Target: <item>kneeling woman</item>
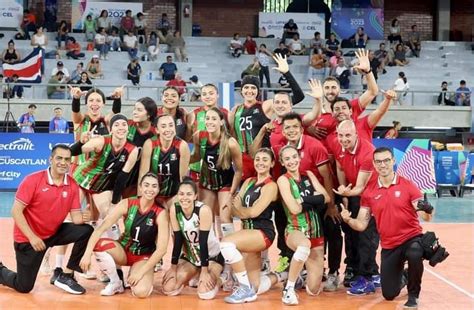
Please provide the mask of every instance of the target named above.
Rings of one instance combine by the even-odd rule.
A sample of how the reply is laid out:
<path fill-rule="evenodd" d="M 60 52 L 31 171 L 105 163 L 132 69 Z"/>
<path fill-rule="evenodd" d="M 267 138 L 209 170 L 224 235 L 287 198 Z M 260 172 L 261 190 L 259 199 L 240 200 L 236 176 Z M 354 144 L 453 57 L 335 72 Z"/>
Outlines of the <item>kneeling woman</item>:
<path fill-rule="evenodd" d="M 173 296 L 178 295 L 187 283 L 199 274 L 198 295 L 201 299 L 213 299 L 216 295 L 220 287 L 219 276 L 223 270 L 224 260 L 220 253 L 219 242 L 212 228 L 213 216 L 210 208 L 197 200 L 197 188 L 192 179 L 185 179 L 179 186 L 176 202 L 170 207 L 170 218 L 171 224 L 174 234 L 174 243 L 172 255 L 171 267 L 164 276 L 163 281 L 163 292 L 169 296 Z"/>
<path fill-rule="evenodd" d="M 277 184 L 271 179 L 270 170 L 274 165 L 274 154 L 269 148 L 262 148 L 256 152 L 254 160 L 254 167 L 257 173 L 257 177 L 247 179 L 243 184 L 239 193 L 233 200 L 232 213 L 242 220 L 243 229 L 227 236 L 220 243 L 221 251 L 226 263 L 230 264 L 238 281 L 239 285 L 230 296 L 226 297 L 225 301 L 229 303 L 242 303 L 257 300 L 257 295 L 267 291 L 281 279 L 275 274 L 260 275 L 261 263 L 261 252 L 269 248 L 275 237 L 274 225 L 272 221 L 272 203 L 278 199 L 278 191 Z M 246 252 L 245 260 L 240 252 Z"/>
<path fill-rule="evenodd" d="M 288 305 L 293 305 L 298 304 L 298 299 L 294 289 L 295 283 L 298 276 L 304 265 L 306 265 L 307 274 L 306 285 L 306 290 L 309 295 L 315 295 L 319 294 L 323 271 L 324 257 L 324 242 L 322 222 L 320 216 L 321 212 L 330 199 L 328 194 L 311 171 L 307 171 L 306 174 L 300 174 L 299 169 L 300 161 L 300 157 L 296 148 L 292 146 L 286 146 L 281 149 L 279 156 L 282 166 L 286 169 L 287 173 L 281 176 L 277 181 L 279 191 L 283 200 L 284 209 L 287 216 L 288 221 L 285 232 L 286 236 L 286 243 L 290 249 L 294 251 L 290 266 L 287 283 L 283 292 L 282 301 Z"/>
<path fill-rule="evenodd" d="M 109 278 L 111 282 L 99 293 L 104 296 L 109 296 L 123 292 L 123 284 L 116 270 L 116 266 L 131 266 L 128 279 L 133 295 L 140 298 L 148 297 L 153 290 L 153 283 L 154 267 L 166 253 L 169 235 L 169 222 L 166 210 L 155 204 L 155 198 L 159 191 L 158 177 L 152 173 L 148 173 L 142 177 L 139 186 L 143 196 L 121 200 L 117 206 L 111 211 L 104 221 L 94 232 L 90 238 L 84 255 L 80 263 L 81 269 L 86 270 L 90 269 L 92 251 L 94 253 L 100 268 Z M 117 222 L 120 218 L 124 219 L 125 232 L 118 241 L 100 237 L 104 232 Z"/>

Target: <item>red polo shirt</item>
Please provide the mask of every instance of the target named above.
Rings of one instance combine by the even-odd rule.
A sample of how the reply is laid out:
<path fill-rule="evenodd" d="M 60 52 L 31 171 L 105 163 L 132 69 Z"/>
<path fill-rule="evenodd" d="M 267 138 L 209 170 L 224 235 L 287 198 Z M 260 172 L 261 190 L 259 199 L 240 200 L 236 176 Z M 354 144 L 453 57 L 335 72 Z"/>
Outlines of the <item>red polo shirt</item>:
<path fill-rule="evenodd" d="M 373 153 L 375 149 L 373 145 L 369 142 L 363 139 L 359 138 L 356 143 L 355 149 L 351 152 L 342 148 L 342 146 L 336 149 L 335 158 L 344 172 L 346 178 L 347 184 L 351 183 L 354 187 L 356 185 L 359 172 L 372 172 L 374 169 L 372 161 L 373 157 Z"/>
<path fill-rule="evenodd" d="M 58 186 L 54 184 L 48 168 L 48 170 L 42 170 L 26 176 L 18 188 L 15 199 L 22 203 L 26 206 L 23 212 L 27 222 L 31 229 L 37 236 L 43 240 L 48 238 L 55 234 L 59 227 L 63 222 L 68 214 L 72 210 L 80 210 L 79 191 L 79 187 L 70 175 L 65 175 L 63 184 Z M 23 234 L 16 224 L 14 226 L 14 241 L 18 243 L 29 242 L 28 238 Z"/>
<path fill-rule="evenodd" d="M 382 249 L 392 249 L 402 244 L 406 241 L 422 233 L 422 229 L 419 222 L 417 213 L 413 207 L 412 203 L 418 200 L 422 199 L 422 194 L 415 184 L 409 180 L 395 174 L 392 184 L 387 188 L 382 185 L 378 179 L 373 179 L 367 186 L 363 193 L 361 200 L 361 207 L 369 208 L 375 219 L 378 231 L 380 235 Z"/>

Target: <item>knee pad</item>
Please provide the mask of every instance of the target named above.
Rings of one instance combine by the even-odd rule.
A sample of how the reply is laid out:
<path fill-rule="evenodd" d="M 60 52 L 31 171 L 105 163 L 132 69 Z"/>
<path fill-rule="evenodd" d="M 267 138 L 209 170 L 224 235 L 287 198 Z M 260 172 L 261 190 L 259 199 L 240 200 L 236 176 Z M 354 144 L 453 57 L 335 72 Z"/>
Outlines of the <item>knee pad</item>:
<path fill-rule="evenodd" d="M 164 291 L 163 292 L 165 295 L 170 296 L 176 296 L 180 294 L 184 288 L 184 285 L 181 285 L 180 287 L 174 290 L 168 292 Z"/>
<path fill-rule="evenodd" d="M 271 280 L 267 275 L 264 275 L 260 276 L 260 283 L 257 291 L 257 295 L 267 292 L 271 287 L 272 285 Z"/>
<path fill-rule="evenodd" d="M 220 245 L 221 253 L 225 260 L 226 265 L 227 264 L 233 264 L 242 260 L 243 258 L 240 252 L 236 249 L 236 245 L 234 243 L 226 242 L 221 242 Z"/>
<path fill-rule="evenodd" d="M 198 297 L 201 299 L 205 300 L 209 300 L 214 299 L 214 298 L 217 294 L 219 290 L 219 286 L 216 284 L 212 290 L 204 293 L 199 293 L 198 291 Z"/>
<path fill-rule="evenodd" d="M 224 223 L 220 224 L 220 229 L 221 227 L 222 234 L 224 237 L 233 233 L 234 231 L 234 227 L 233 223 Z"/>
<path fill-rule="evenodd" d="M 308 247 L 302 246 L 298 246 L 296 250 L 293 255 L 293 258 L 297 261 L 302 262 L 306 262 L 307 258 L 308 259 L 310 252 L 310 248 Z"/>

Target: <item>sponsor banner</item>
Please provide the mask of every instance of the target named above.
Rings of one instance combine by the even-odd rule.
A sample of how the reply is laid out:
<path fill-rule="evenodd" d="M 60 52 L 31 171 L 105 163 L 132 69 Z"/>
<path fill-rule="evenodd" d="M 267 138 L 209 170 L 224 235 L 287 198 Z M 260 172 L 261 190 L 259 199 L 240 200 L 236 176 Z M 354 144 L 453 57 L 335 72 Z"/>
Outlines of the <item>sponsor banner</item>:
<path fill-rule="evenodd" d="M 474 185 L 474 153 L 467 154 L 467 152 L 463 152 L 467 157 L 465 162 L 460 165 L 460 169 L 462 173 L 461 176 L 461 181 L 463 185 Z"/>
<path fill-rule="evenodd" d="M 52 147 L 57 144 L 71 144 L 75 141 L 73 134 L 40 134 L 2 133 L 0 136 L 0 189 L 16 189 L 19 185 L 25 176 L 39 170 L 46 169 L 49 165 L 49 159 Z"/>
<path fill-rule="evenodd" d="M 325 38 L 325 14 L 321 13 L 271 13 L 259 12 L 259 31 L 264 30 L 265 35 L 273 35 L 277 38 L 281 38 L 283 33 L 283 26 L 292 18 L 297 25 L 300 36 L 300 39 L 312 39 L 316 31 L 321 32 L 321 38 Z"/>
<path fill-rule="evenodd" d="M 108 16 L 111 20 L 112 25 L 119 27 L 120 25 L 121 18 L 125 16 L 125 12 L 128 10 L 132 10 L 132 16 L 136 16 L 136 14 L 143 11 L 143 2 L 114 2 L 102 1 L 80 0 L 72 0 L 72 29 L 83 29 L 83 22 L 89 14 L 94 18 L 98 18 L 102 10 L 108 10 Z"/>
<path fill-rule="evenodd" d="M 462 173 L 465 168 L 466 162 L 466 157 L 467 153 L 463 152 L 455 151 L 440 151 L 438 152 L 433 152 L 435 163 L 435 170 L 436 180 L 439 185 L 458 185 L 462 183 Z"/>
<path fill-rule="evenodd" d="M 371 40 L 384 40 L 384 32 L 383 28 L 384 16 L 383 9 L 367 8 L 345 8 L 333 7 L 331 20 L 332 20 L 331 26 L 332 30 L 339 39 L 347 39 L 356 33 L 357 28 L 364 27 L 364 31 Z"/>
<path fill-rule="evenodd" d="M 12 28 L 16 28 L 20 26 L 23 18 L 23 0 L 0 0 L 0 27 Z"/>
<path fill-rule="evenodd" d="M 373 143 L 376 148 L 384 146 L 392 149 L 394 153 L 396 164 L 395 170 L 400 175 L 414 182 L 423 193 L 436 193 L 436 184 L 434 164 L 431 149 L 431 145 L 430 140 L 426 139 L 373 139 Z"/>

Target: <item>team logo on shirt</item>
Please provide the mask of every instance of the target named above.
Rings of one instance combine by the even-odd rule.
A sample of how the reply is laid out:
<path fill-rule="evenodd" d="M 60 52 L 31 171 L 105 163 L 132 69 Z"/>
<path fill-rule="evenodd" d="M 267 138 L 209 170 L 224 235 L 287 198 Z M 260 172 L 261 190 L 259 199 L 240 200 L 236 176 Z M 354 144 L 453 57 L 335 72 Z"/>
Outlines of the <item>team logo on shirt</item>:
<path fill-rule="evenodd" d="M 175 155 L 174 153 L 170 155 L 170 160 L 173 161 L 177 160 L 177 158 L 176 153 Z"/>
<path fill-rule="evenodd" d="M 152 218 L 148 218 L 146 222 L 146 226 L 153 226 L 153 219 Z"/>
<path fill-rule="evenodd" d="M 259 193 L 261 188 L 259 187 L 257 188 L 256 188 L 254 192 L 257 193 Z"/>
<path fill-rule="evenodd" d="M 304 157 L 304 151 L 300 151 L 300 158 L 303 159 Z"/>
<path fill-rule="evenodd" d="M 309 180 L 305 180 L 304 183 L 305 186 L 309 187 L 310 185 L 310 184 Z"/>
<path fill-rule="evenodd" d="M 252 114 L 258 114 L 259 112 L 259 108 L 258 110 L 257 108 L 253 110 Z"/>
<path fill-rule="evenodd" d="M 400 197 L 401 193 L 400 191 L 395 191 L 395 197 L 398 198 Z"/>
<path fill-rule="evenodd" d="M 119 159 L 119 162 L 125 162 L 126 160 L 125 155 L 121 155 Z"/>
<path fill-rule="evenodd" d="M 378 200 L 383 196 L 380 194 L 376 196 L 375 195 L 374 200 Z"/>
<path fill-rule="evenodd" d="M 196 220 L 194 221 L 193 222 L 193 226 L 196 228 L 200 227 L 199 226 L 199 222 Z"/>
<path fill-rule="evenodd" d="M 63 191 L 62 193 L 62 197 L 65 198 L 67 198 L 68 194 L 68 192 L 67 191 Z"/>
<path fill-rule="evenodd" d="M 181 119 L 177 119 L 176 122 L 176 126 L 179 126 L 183 124 L 182 120 Z"/>

